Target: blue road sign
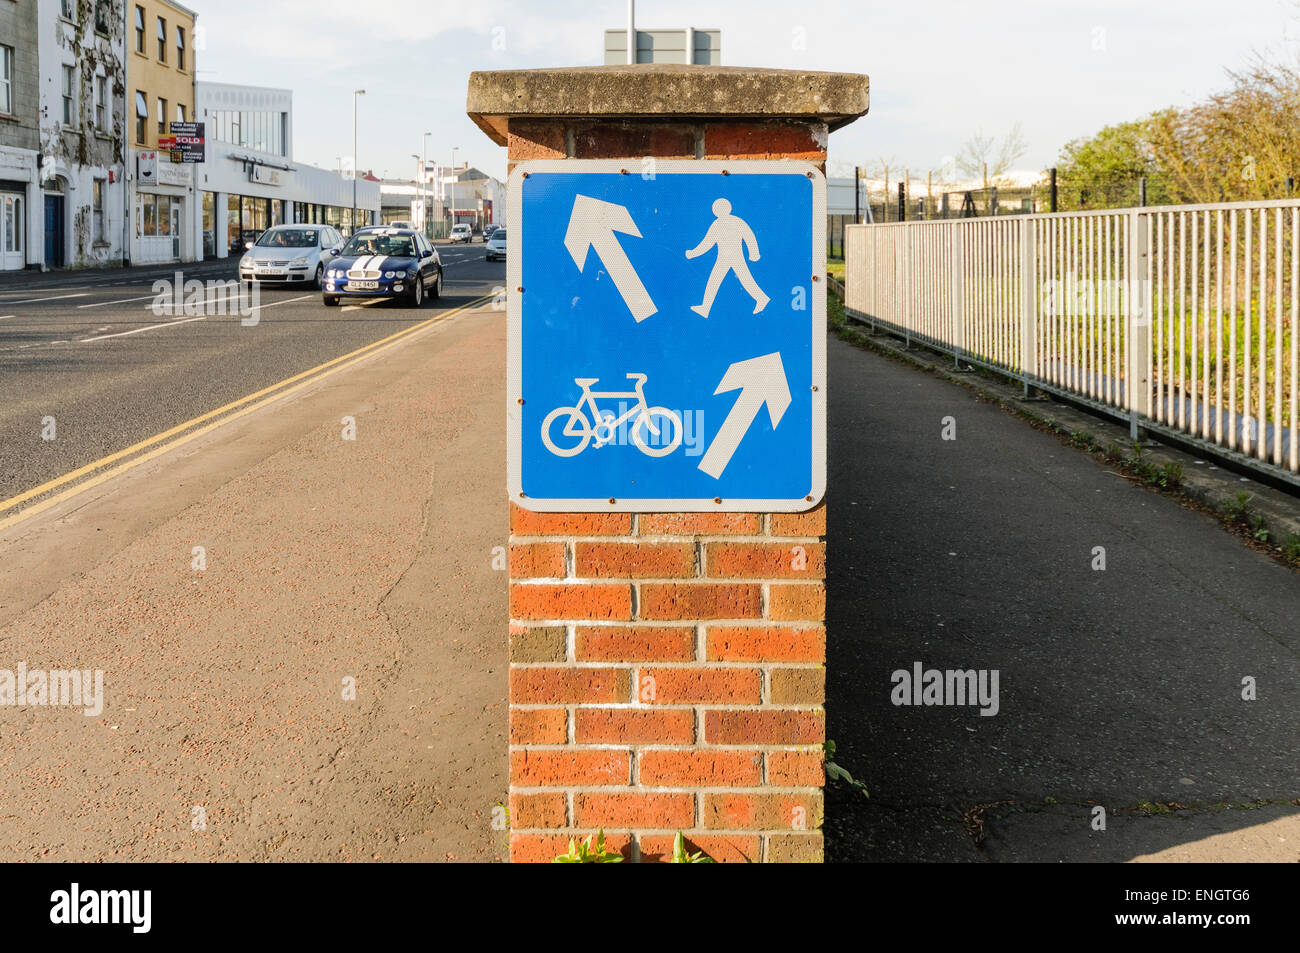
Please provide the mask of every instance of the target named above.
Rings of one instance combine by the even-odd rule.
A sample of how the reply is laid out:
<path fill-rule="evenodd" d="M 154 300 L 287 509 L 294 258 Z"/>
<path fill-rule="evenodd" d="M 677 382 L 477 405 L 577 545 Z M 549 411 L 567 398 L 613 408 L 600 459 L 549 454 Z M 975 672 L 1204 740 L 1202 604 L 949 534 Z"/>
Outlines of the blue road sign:
<path fill-rule="evenodd" d="M 542 160 L 520 164 L 510 176 L 508 217 L 509 459 L 511 497 L 522 507 L 545 511 L 798 511 L 819 503 L 825 486 L 825 177 L 807 162 L 651 160 Z"/>

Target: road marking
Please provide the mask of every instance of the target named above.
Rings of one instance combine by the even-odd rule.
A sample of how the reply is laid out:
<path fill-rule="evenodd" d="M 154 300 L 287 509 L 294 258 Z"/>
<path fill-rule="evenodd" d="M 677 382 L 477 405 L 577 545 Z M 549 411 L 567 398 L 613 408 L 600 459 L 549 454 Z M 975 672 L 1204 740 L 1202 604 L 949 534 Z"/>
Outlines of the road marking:
<path fill-rule="evenodd" d="M 78 293 L 26 299 L 14 301 L 6 301 L 3 303 L 12 305 L 69 299 L 88 296 L 89 292 Z"/>
<path fill-rule="evenodd" d="M 117 304 L 131 303 L 137 301 L 153 299 L 159 297 L 159 295 L 151 294 L 138 297 L 123 299 L 116 299 L 107 301 L 78 305 L 77 309 L 85 309 L 102 307 Z"/>
<path fill-rule="evenodd" d="M 1 513 L 161 442 L 144 455 L 126 461 L 77 485 L 0 520 L 0 531 L 5 529 L 197 438 L 202 435 L 351 366 L 379 351 L 395 345 L 426 328 L 492 300 L 492 296 L 485 295 L 466 304 L 442 313 L 387 337 L 283 380 L 190 420 L 17 495 L 0 503 Z M 185 431 L 206 421 L 212 421 L 196 430 Z"/>
<path fill-rule="evenodd" d="M 139 328 L 129 331 L 89 337 L 84 339 L 79 339 L 79 343 L 86 343 L 132 335 L 160 328 L 173 326 L 206 320 L 207 316 L 201 316 L 181 320 L 177 320 Z"/>
<path fill-rule="evenodd" d="M 2 315 L 4 316 L 0 316 L 0 320 L 4 320 L 9 319 L 15 317 L 14 315 Z"/>

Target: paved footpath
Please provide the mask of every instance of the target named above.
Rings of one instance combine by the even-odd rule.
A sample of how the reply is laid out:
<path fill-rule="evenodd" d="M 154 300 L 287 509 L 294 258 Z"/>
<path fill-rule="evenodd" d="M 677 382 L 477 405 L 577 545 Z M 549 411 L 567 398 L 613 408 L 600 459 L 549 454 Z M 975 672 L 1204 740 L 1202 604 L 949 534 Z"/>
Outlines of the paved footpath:
<path fill-rule="evenodd" d="M 492 565 L 492 547 L 505 545 L 503 367 L 504 314 L 482 308 L 452 316 L 403 344 L 0 533 L 0 667 L 103 669 L 107 703 L 99 718 L 64 708 L 0 706 L 0 860 L 496 860 L 506 856 L 506 832 L 492 829 L 493 811 L 506 792 L 506 580 Z M 355 440 L 343 440 L 343 416 L 355 417 Z M 207 568 L 194 569 L 195 546 L 204 547 Z M 355 679 L 356 700 L 343 697 L 347 679 Z"/>
<path fill-rule="evenodd" d="M 833 792 L 827 811 L 827 860 L 1026 860 L 1241 859 L 1297 861 L 1300 852 L 1300 768 L 1300 575 L 1245 547 L 1210 518 L 1141 488 L 961 387 L 834 339 L 830 340 L 830 445 L 828 583 L 828 734 L 839 746 L 839 760 L 869 786 L 871 798 Z M 924 668 L 998 670 L 998 714 L 984 717 L 974 708 L 892 704 L 892 672 Z M 1256 679 L 1258 700 L 1242 700 L 1242 679 Z M 1107 809 L 1107 830 L 1091 828 L 1096 804 Z M 1093 570 L 1094 547 L 1105 547 L 1105 571 Z M 955 420 L 956 440 L 942 440 L 945 417 Z"/>

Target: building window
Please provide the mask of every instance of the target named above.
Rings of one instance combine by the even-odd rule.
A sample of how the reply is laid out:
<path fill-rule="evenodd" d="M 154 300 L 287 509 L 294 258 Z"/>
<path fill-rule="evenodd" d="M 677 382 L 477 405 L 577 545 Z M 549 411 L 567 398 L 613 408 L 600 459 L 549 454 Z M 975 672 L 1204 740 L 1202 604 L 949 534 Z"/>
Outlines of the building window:
<path fill-rule="evenodd" d="M 135 49 L 137 53 L 145 54 L 145 20 L 144 9 L 140 6 L 135 6 Z"/>
<path fill-rule="evenodd" d="M 98 131 L 103 132 L 108 131 L 107 116 L 107 77 L 101 75 L 95 77 L 95 124 Z"/>
<path fill-rule="evenodd" d="M 168 111 L 168 101 L 160 97 L 157 101 L 157 127 L 159 135 L 165 135 L 167 131 Z"/>
<path fill-rule="evenodd" d="M 70 127 L 74 125 L 75 115 L 75 72 L 73 66 L 65 65 L 62 68 L 63 81 L 62 100 L 62 117 L 64 126 Z"/>
<path fill-rule="evenodd" d="M 177 103 L 176 112 L 177 121 L 183 123 L 187 121 L 187 113 L 185 104 L 181 103 Z"/>
<path fill-rule="evenodd" d="M 97 33 L 106 34 L 110 34 L 109 19 L 108 0 L 96 0 L 94 16 L 95 16 L 95 29 Z"/>
<path fill-rule="evenodd" d="M 136 142 L 142 144 L 146 142 L 147 128 L 147 123 L 149 114 L 147 104 L 147 95 L 141 91 L 137 91 L 136 96 Z"/>
<path fill-rule="evenodd" d="M 181 26 L 176 26 L 176 33 L 177 68 L 184 71 L 186 68 L 185 58 L 186 50 L 185 29 Z"/>
<path fill-rule="evenodd" d="M 60 10 L 61 16 L 65 19 L 72 20 L 74 15 L 73 8 L 73 0 L 61 0 Z"/>
<path fill-rule="evenodd" d="M 158 16 L 157 21 L 157 54 L 159 62 L 166 63 L 167 47 L 167 35 L 166 22 L 164 18 Z"/>
<path fill-rule="evenodd" d="M 13 75 L 14 51 L 10 46 L 0 45 L 0 113 L 7 114 L 13 114 L 13 97 L 12 93 Z"/>
<path fill-rule="evenodd" d="M 105 187 L 106 183 L 104 179 L 96 178 L 93 182 L 93 192 L 92 196 L 93 214 L 94 241 L 101 243 L 106 242 L 104 207 Z"/>

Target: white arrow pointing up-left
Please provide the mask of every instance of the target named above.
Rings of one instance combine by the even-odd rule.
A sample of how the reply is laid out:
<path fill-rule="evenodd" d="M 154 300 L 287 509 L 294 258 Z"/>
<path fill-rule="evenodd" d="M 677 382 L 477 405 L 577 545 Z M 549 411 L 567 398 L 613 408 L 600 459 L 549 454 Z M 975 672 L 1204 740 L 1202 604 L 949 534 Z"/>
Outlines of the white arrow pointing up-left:
<path fill-rule="evenodd" d="M 640 238 L 641 234 L 626 207 L 579 194 L 575 200 L 564 241 L 565 246 L 580 271 L 584 271 L 589 249 L 594 249 L 634 318 L 639 323 L 658 310 L 623 249 L 615 233 L 619 232 Z"/>
<path fill-rule="evenodd" d="M 779 352 L 768 354 L 731 364 L 715 391 L 715 395 L 737 389 L 741 392 L 697 468 L 716 479 L 720 477 L 761 409 L 766 405 L 772 427 L 776 427 L 793 401 Z"/>

